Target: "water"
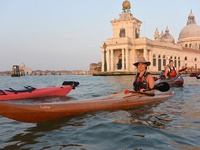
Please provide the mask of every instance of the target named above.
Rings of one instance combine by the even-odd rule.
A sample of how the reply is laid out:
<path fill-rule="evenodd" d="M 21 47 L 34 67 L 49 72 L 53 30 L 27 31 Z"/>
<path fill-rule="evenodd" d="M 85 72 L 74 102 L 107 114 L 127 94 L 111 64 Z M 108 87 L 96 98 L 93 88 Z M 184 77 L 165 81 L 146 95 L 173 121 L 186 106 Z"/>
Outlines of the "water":
<path fill-rule="evenodd" d="M 175 91 L 175 95 L 170 99 L 160 103 L 148 106 L 126 110 L 93 112 L 70 118 L 64 118 L 36 124 L 37 123 L 25 123 L 16 121 L 0 116 L 0 149 L 9 150 L 16 150 L 20 149 L 27 150 L 37 150 L 41 149 L 46 150 L 156 150 L 154 149 L 163 150 L 193 150 L 200 149 L 200 95 L 199 90 L 200 84 L 200 80 L 190 77 L 184 77 L 185 82 L 184 87 L 170 89 Z M 58 86 L 62 84 L 63 81 L 79 81 L 80 85 L 69 93 L 67 97 L 63 98 L 48 98 L 29 100 L 27 101 L 35 103 L 50 101 L 64 101 L 97 97 L 121 92 L 127 89 L 132 89 L 132 84 L 133 76 L 118 76 L 108 77 L 73 75 L 56 75 L 54 76 L 28 76 L 16 78 L 1 76 L 0 79 L 1 82 L 0 89 L 6 89 L 10 87 L 18 89 L 28 85 L 36 87 Z M 16 102 L 25 102 L 23 99 Z"/>

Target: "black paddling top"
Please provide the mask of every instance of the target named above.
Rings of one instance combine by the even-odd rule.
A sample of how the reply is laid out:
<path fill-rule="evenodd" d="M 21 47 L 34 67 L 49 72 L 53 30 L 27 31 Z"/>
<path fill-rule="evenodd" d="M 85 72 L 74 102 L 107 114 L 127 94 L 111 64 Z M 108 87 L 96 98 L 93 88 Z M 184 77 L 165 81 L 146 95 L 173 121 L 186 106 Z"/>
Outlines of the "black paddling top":
<path fill-rule="evenodd" d="M 149 88 L 149 84 L 146 80 L 147 76 L 151 73 L 147 72 L 144 72 L 144 73 L 141 78 L 139 75 L 139 74 L 138 72 L 135 78 L 135 80 L 133 84 L 133 87 L 135 91 L 140 91 L 140 89 L 148 89 Z"/>

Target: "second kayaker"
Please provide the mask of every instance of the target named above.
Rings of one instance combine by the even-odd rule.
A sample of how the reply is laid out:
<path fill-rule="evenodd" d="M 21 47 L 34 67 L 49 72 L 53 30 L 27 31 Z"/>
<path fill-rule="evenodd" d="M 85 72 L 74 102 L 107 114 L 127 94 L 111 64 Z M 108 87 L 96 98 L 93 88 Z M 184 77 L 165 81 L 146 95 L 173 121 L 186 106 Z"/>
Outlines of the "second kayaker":
<path fill-rule="evenodd" d="M 170 60 L 169 63 L 170 64 L 166 67 L 165 72 L 165 78 L 174 77 L 176 77 L 177 73 L 178 75 L 178 70 L 176 70 L 176 68 L 174 66 L 173 60 Z"/>
<path fill-rule="evenodd" d="M 148 71 L 147 73 L 147 68 L 151 63 L 146 61 L 144 57 L 139 57 L 137 62 L 133 64 L 133 65 L 137 67 L 138 71 L 138 72 L 135 77 L 134 84 L 133 82 L 134 90 L 136 91 L 140 91 L 138 92 L 144 93 L 144 92 L 151 95 L 154 95 L 154 90 L 149 90 L 152 89 L 154 86 L 154 80 L 152 76 Z"/>

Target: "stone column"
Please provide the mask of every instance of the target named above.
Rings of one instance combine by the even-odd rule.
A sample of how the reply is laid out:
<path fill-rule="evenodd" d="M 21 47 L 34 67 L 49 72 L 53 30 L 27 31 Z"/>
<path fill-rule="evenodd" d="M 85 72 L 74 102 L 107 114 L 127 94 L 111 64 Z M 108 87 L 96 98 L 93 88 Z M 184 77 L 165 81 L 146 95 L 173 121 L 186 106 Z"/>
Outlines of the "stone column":
<path fill-rule="evenodd" d="M 122 48 L 122 71 L 124 71 L 124 65 L 125 67 L 124 60 L 125 60 L 124 57 L 125 59 L 124 55 L 125 57 L 124 52 L 124 48 Z"/>
<path fill-rule="evenodd" d="M 133 60 L 132 64 L 136 62 L 137 56 L 135 46 L 133 47 L 133 51 L 132 62 Z M 136 71 L 135 67 L 136 68 L 137 67 L 130 66 L 134 69 L 131 71 Z"/>
<path fill-rule="evenodd" d="M 147 55 L 147 48 L 145 46 L 143 49 L 144 55 L 144 59 L 145 57 L 146 61 L 149 61 Z"/>
<path fill-rule="evenodd" d="M 125 50 L 126 54 L 126 71 L 130 71 L 129 68 L 129 51 L 128 46 Z"/>
<path fill-rule="evenodd" d="M 152 59 L 152 52 L 153 51 L 149 50 L 149 57 L 148 55 L 149 59 L 148 61 L 152 62 L 151 63 L 151 65 L 149 67 L 149 71 L 152 71 L 153 62 Z"/>
<path fill-rule="evenodd" d="M 111 49 L 111 71 L 115 71 L 114 70 L 113 66 L 114 67 L 113 63 L 114 65 L 114 61 L 113 57 L 114 59 L 113 55 L 114 51 L 115 50 Z"/>
<path fill-rule="evenodd" d="M 107 61 L 107 72 L 110 72 L 110 49 L 107 49 L 106 55 L 107 53 L 106 57 Z"/>
<path fill-rule="evenodd" d="M 102 64 L 101 71 L 104 72 L 104 49 L 102 49 Z"/>

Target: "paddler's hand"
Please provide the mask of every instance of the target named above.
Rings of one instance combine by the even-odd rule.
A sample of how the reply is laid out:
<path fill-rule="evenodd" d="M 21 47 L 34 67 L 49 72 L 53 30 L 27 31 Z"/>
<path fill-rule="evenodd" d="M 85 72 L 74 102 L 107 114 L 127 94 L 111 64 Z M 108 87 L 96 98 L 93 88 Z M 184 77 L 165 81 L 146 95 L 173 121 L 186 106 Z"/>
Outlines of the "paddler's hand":
<path fill-rule="evenodd" d="M 140 93 L 145 93 L 145 89 L 140 89 Z"/>

